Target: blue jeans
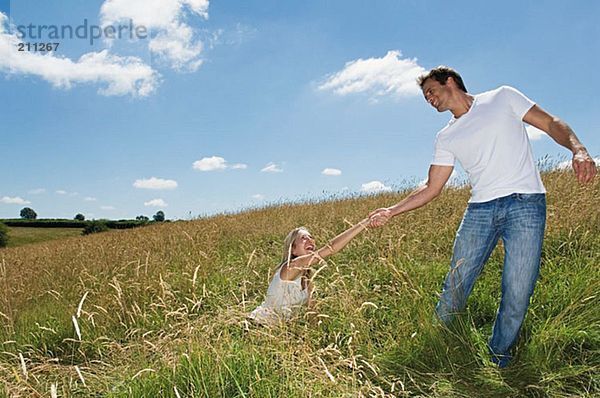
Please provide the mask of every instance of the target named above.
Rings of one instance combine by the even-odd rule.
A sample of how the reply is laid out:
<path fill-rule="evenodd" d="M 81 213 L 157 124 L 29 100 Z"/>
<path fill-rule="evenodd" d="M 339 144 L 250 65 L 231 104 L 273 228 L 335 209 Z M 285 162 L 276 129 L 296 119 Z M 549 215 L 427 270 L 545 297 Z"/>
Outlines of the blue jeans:
<path fill-rule="evenodd" d="M 437 316 L 446 324 L 450 322 L 455 314 L 463 310 L 475 282 L 499 239 L 502 239 L 504 246 L 504 261 L 501 286 L 502 296 L 489 345 L 492 360 L 501 367 L 507 366 L 511 358 L 510 350 L 516 341 L 530 301 L 538 275 L 545 224 L 546 202 L 544 194 L 525 194 L 515 193 L 486 202 L 469 204 L 457 233 L 454 245 L 450 269 L 446 277 L 442 293 L 436 308 Z"/>

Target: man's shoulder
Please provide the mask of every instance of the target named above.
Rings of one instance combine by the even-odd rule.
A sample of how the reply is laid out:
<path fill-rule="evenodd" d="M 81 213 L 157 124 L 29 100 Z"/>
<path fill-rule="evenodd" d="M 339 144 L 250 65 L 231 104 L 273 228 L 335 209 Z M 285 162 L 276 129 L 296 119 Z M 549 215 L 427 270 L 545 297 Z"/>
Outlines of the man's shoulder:
<path fill-rule="evenodd" d="M 516 89 L 510 86 L 506 85 L 503 85 L 496 88 L 474 95 L 477 97 L 494 97 L 500 95 L 505 92 L 510 91 L 516 91 Z"/>
<path fill-rule="evenodd" d="M 506 85 L 503 85 L 496 88 L 476 95 L 477 100 L 480 105 L 485 104 L 493 104 L 494 106 L 498 106 L 507 105 L 513 103 L 517 99 L 524 97 L 522 93 L 514 87 Z"/>
<path fill-rule="evenodd" d="M 520 119 L 522 119 L 527 111 L 536 103 L 516 88 L 505 85 L 491 91 L 495 94 L 489 97 L 488 103 L 493 105 L 494 108 L 507 109 Z"/>

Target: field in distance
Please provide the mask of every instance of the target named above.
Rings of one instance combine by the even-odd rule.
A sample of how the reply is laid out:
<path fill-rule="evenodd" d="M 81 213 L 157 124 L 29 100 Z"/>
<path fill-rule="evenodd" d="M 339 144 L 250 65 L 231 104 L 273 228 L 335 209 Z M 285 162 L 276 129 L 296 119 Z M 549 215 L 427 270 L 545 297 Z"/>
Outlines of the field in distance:
<path fill-rule="evenodd" d="M 82 233 L 82 228 L 42 228 L 20 227 L 8 227 L 9 235 L 8 247 L 16 247 L 34 243 L 38 243 L 53 240 L 76 236 L 80 236 Z"/>

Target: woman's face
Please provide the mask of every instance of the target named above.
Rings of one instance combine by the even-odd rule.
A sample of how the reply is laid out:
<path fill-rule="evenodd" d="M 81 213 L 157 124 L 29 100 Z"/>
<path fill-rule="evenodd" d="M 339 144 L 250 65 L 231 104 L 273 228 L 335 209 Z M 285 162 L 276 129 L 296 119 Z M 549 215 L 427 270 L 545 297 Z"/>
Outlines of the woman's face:
<path fill-rule="evenodd" d="M 314 252 L 315 248 L 315 241 L 312 237 L 308 231 L 300 231 L 294 241 L 292 247 L 292 254 L 297 257 L 308 254 Z"/>

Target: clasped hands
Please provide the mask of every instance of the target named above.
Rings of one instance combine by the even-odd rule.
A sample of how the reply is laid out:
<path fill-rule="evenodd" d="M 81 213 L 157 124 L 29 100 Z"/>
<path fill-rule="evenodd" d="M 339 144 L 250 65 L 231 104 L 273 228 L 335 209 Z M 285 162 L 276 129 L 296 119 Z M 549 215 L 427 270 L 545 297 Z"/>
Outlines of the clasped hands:
<path fill-rule="evenodd" d="M 369 213 L 369 222 L 368 226 L 372 228 L 380 227 L 386 224 L 392 216 L 391 212 L 389 208 L 380 208 Z"/>

